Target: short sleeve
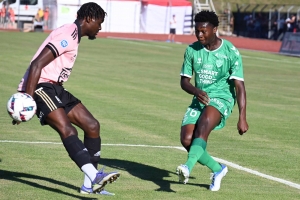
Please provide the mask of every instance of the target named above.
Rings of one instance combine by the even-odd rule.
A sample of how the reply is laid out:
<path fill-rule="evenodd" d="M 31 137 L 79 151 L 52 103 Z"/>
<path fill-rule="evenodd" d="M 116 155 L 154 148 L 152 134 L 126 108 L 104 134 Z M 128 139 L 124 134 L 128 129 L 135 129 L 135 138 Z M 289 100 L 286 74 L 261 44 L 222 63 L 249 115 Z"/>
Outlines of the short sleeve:
<path fill-rule="evenodd" d="M 182 66 L 180 76 L 183 76 L 191 78 L 193 75 L 193 56 L 192 52 L 191 52 L 189 47 L 188 47 L 185 52 L 184 56 L 184 60 Z"/>
<path fill-rule="evenodd" d="M 47 47 L 51 50 L 55 58 L 66 52 L 71 51 L 77 46 L 78 39 L 74 39 L 74 35 L 73 37 L 72 34 L 73 31 L 73 35 L 77 28 L 78 27 L 74 27 L 74 30 L 70 29 L 70 27 L 68 27 L 64 28 L 58 29 L 58 32 L 54 33 L 53 35 L 46 46 Z M 72 32 L 69 31 L 71 30 Z"/>
<path fill-rule="evenodd" d="M 229 79 L 233 79 L 237 80 L 244 81 L 243 66 L 242 59 L 240 54 L 238 50 L 233 46 L 232 45 L 231 51 L 232 55 L 231 62 L 230 71 L 230 75 Z"/>

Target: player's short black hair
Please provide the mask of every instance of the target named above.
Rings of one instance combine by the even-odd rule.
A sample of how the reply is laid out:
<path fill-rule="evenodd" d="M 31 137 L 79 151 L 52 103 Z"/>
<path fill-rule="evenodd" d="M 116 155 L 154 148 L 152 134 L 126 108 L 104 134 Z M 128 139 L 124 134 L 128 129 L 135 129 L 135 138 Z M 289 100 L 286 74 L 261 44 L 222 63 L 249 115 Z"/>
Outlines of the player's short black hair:
<path fill-rule="evenodd" d="M 101 7 L 101 6 L 96 3 L 92 2 L 87 3 L 83 4 L 77 12 L 77 19 L 82 19 L 82 20 L 87 18 L 96 19 L 104 19 L 107 14 Z"/>
<path fill-rule="evenodd" d="M 204 10 L 201 11 L 195 15 L 194 21 L 195 23 L 200 22 L 209 22 L 211 24 L 215 27 L 216 27 L 220 24 L 219 23 L 218 17 L 214 11 Z"/>

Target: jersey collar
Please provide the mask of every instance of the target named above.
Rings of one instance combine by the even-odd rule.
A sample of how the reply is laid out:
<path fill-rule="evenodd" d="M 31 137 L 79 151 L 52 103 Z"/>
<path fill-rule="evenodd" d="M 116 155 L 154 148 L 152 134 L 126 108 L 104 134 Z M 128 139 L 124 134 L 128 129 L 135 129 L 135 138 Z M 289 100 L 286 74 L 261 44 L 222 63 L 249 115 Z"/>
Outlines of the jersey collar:
<path fill-rule="evenodd" d="M 224 42 L 223 43 L 223 39 L 221 39 L 221 43 L 222 42 L 220 46 L 216 49 L 211 51 L 206 48 L 201 44 L 203 47 L 205 51 L 209 52 L 213 52 L 217 51 L 222 47 Z"/>
<path fill-rule="evenodd" d="M 78 32 L 78 45 L 80 43 L 81 37 L 81 28 L 79 23 L 77 19 L 76 19 L 74 23 L 76 24 Z"/>

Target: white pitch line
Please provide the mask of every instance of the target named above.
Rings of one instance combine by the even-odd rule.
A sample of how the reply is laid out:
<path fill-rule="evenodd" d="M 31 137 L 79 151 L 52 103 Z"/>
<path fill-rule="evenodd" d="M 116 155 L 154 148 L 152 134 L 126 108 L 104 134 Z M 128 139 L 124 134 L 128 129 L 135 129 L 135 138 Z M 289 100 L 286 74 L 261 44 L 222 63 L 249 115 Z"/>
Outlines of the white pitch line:
<path fill-rule="evenodd" d="M 286 180 L 275 177 L 261 173 L 257 171 L 247 168 L 241 166 L 225 160 L 219 158 L 213 157 L 216 160 L 221 163 L 223 163 L 233 168 L 250 173 L 267 179 L 281 183 L 282 183 L 291 187 L 293 187 L 297 189 L 300 189 L 300 185 Z"/>
<path fill-rule="evenodd" d="M 274 181 L 278 182 L 297 189 L 300 189 L 300 184 L 295 183 L 279 178 L 264 174 L 254 170 L 247 168 L 241 166 L 225 160 L 216 157 L 212 157 L 218 162 L 226 164 L 226 165 L 239 170 L 244 171 L 251 174 L 268 179 Z M 119 146 L 138 147 L 158 148 L 163 148 L 176 149 L 184 151 L 186 151 L 183 147 L 169 146 L 162 146 L 144 145 L 124 144 L 101 144 L 104 146 Z M 60 142 L 39 142 L 21 141 L 1 140 L 0 139 L 0 143 L 13 143 L 32 144 L 63 144 Z"/>

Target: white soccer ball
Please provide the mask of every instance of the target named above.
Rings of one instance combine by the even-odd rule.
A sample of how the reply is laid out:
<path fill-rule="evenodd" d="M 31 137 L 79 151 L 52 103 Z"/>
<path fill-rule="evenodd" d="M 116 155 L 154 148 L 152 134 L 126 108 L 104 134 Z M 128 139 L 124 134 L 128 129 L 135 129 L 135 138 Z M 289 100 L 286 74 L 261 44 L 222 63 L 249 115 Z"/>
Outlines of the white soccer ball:
<path fill-rule="evenodd" d="M 36 112 L 36 107 L 37 109 L 36 103 L 32 97 L 28 94 L 19 92 L 12 95 L 9 99 L 7 103 L 7 110 L 10 117 L 14 120 L 20 122 L 26 122 L 33 118 Z"/>

